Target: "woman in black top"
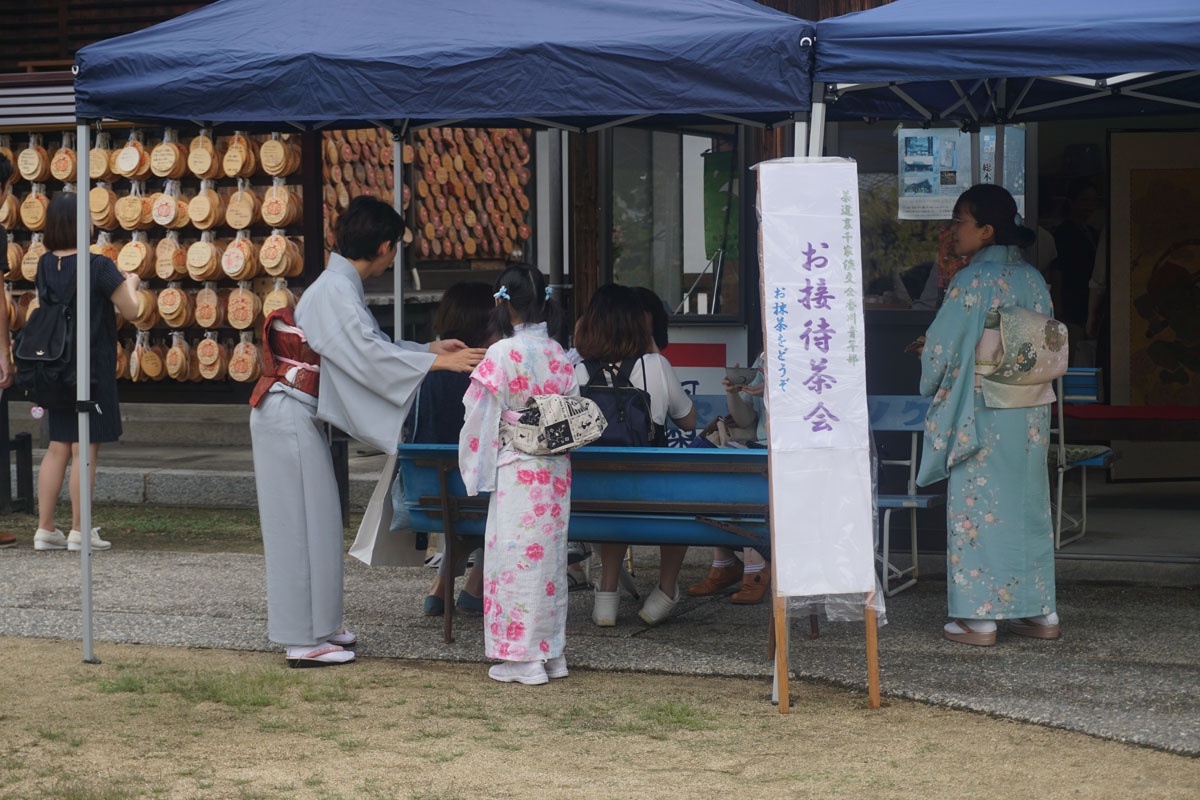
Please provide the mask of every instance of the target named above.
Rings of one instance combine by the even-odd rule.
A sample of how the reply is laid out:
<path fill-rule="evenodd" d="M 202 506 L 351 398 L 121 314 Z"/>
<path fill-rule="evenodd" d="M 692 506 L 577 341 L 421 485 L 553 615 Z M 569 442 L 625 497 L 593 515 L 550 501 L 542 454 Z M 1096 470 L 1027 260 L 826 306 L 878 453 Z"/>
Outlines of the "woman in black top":
<path fill-rule="evenodd" d="M 465 408 L 462 400 L 470 384 L 470 375 L 446 371 L 431 371 L 423 380 L 416 400 L 408 416 L 405 443 L 441 444 L 457 443 L 464 423 Z M 455 283 L 444 293 L 433 321 L 433 332 L 438 339 L 461 339 L 470 347 L 487 347 L 496 339 L 489 330 L 491 312 L 496 304 L 491 284 L 475 281 Z M 474 565 L 455 604 L 459 610 L 480 615 L 483 609 L 483 550 L 480 546 L 473 553 Z M 424 599 L 423 612 L 427 617 L 444 614 L 443 590 L 447 572 L 446 550 L 444 542 L 437 575 Z M 455 564 L 453 575 L 459 574 L 459 565 Z M 397 478 L 401 499 L 403 490 Z"/>
<path fill-rule="evenodd" d="M 112 260 L 104 256 L 92 255 L 90 261 L 92 294 L 90 299 L 92 399 L 99 405 L 100 412 L 90 411 L 90 485 L 94 487 L 95 469 L 100 443 L 117 441 L 121 434 L 116 377 L 116 326 L 113 311 L 114 306 L 129 320 L 137 315 L 137 290 L 141 282 L 136 274 L 122 275 Z M 41 464 L 38 481 L 39 526 L 33 539 L 37 550 L 81 549 L 79 494 L 78 415 L 71 410 L 47 410 L 50 445 Z M 47 253 L 39 259 L 38 270 L 50 295 L 60 297 L 72 296 L 76 277 L 76 194 L 64 192 L 54 196 L 47 210 L 44 238 Z M 55 507 L 70 462 L 71 466 L 70 493 L 72 508 L 72 528 L 68 538 L 54 525 Z M 111 544 L 99 538 L 98 529 L 92 529 L 91 540 L 92 549 L 108 549 Z"/>

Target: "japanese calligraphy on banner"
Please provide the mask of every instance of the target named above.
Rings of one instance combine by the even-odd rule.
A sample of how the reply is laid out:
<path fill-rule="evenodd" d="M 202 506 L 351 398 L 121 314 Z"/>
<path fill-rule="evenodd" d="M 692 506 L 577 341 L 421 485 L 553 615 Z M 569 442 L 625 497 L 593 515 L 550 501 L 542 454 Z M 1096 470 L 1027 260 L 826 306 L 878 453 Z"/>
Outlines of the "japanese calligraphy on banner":
<path fill-rule="evenodd" d="M 766 397 L 769 429 L 771 500 L 777 592 L 789 596 L 865 593 L 875 588 L 868 416 L 866 398 L 857 168 L 853 160 L 830 158 L 791 158 L 759 163 L 760 254 L 763 294 Z"/>

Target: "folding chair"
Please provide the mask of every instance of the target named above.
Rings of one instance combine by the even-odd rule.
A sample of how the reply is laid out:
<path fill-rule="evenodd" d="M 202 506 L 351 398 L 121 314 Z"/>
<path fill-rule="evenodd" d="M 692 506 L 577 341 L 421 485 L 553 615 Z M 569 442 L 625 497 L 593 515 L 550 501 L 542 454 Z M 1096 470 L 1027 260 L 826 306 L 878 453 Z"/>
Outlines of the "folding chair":
<path fill-rule="evenodd" d="M 924 421 L 931 399 L 919 396 L 901 396 L 880 395 L 868 397 L 869 418 L 872 432 L 905 432 L 910 434 L 908 458 L 879 459 L 880 468 L 896 466 L 905 467 L 907 473 L 906 494 L 878 494 L 877 504 L 882 513 L 882 527 L 876 560 L 881 565 L 881 582 L 886 595 L 891 596 L 915 584 L 918 576 L 917 529 L 917 510 L 945 505 L 945 495 L 919 493 L 916 484 L 920 437 L 924 432 Z M 892 512 L 898 509 L 909 511 L 910 545 L 911 560 L 908 567 L 901 568 L 891 561 L 890 542 L 890 527 Z M 905 578 L 904 582 L 894 586 L 890 583 Z"/>
<path fill-rule="evenodd" d="M 1054 504 L 1055 520 L 1054 536 L 1056 549 L 1082 538 L 1086 532 L 1087 518 L 1087 468 L 1092 467 L 1108 468 L 1120 455 L 1107 446 L 1071 444 L 1064 442 L 1064 406 L 1068 404 L 1091 404 L 1100 402 L 1100 370 L 1093 368 L 1069 368 L 1065 375 L 1056 380 L 1057 401 L 1051 433 L 1050 463 L 1057 469 L 1057 487 Z M 1066 472 L 1079 467 L 1081 477 L 1080 508 L 1078 515 L 1066 513 L 1064 509 L 1064 489 Z M 1075 532 L 1070 538 L 1063 539 L 1064 532 Z"/>

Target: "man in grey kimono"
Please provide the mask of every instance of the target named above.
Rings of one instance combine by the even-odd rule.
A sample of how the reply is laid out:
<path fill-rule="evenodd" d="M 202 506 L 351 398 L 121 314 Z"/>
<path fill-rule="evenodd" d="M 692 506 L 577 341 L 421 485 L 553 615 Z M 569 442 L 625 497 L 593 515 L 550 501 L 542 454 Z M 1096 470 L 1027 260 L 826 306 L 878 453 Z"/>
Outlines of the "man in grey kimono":
<path fill-rule="evenodd" d="M 324 273 L 305 290 L 294 312 L 296 328 L 275 322 L 265 335 L 289 351 L 250 414 L 253 452 L 267 575 L 269 639 L 286 647 L 286 658 L 292 667 L 322 666 L 353 661 L 355 636 L 343 627 L 343 534 L 339 498 L 324 423 L 328 423 L 385 452 L 394 452 L 408 409 L 426 372 L 434 369 L 470 373 L 486 351 L 468 348 L 460 340 L 443 340 L 424 345 L 408 342 L 393 343 L 380 329 L 364 300 L 363 280 L 383 274 L 393 262 L 403 229 L 402 219 L 391 206 L 373 197 L 356 197 L 336 224 L 338 252 L 331 255 Z M 295 356 L 298 347 L 319 357 L 319 364 Z"/>

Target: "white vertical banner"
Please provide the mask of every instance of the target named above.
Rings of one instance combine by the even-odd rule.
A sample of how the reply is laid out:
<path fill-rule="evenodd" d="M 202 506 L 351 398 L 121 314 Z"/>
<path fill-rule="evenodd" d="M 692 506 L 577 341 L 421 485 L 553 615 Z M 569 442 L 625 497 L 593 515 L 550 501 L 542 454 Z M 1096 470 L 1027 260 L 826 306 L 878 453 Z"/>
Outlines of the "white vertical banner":
<path fill-rule="evenodd" d="M 872 592 L 875 586 L 868 415 L 866 396 L 857 170 L 854 160 L 835 158 L 787 158 L 759 163 L 758 200 L 763 297 L 766 400 L 768 409 L 771 506 L 777 595 L 800 596 Z"/>

